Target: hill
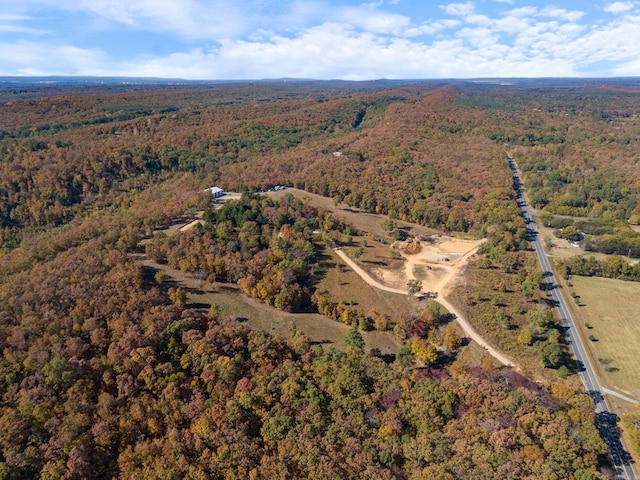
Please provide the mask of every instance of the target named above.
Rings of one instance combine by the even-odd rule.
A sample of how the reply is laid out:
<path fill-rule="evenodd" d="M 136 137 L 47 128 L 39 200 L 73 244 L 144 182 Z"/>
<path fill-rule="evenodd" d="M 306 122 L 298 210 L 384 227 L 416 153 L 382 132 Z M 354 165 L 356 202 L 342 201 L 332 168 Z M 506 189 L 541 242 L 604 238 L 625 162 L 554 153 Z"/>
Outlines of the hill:
<path fill-rule="evenodd" d="M 605 447 L 597 431 L 591 402 L 565 368 L 571 364 L 531 255 L 504 153 L 508 148 L 523 167 L 525 180 L 543 214 L 591 217 L 591 244 L 606 244 L 608 234 L 632 239 L 620 225 L 638 214 L 637 127 L 638 91 L 633 83 L 569 82 L 503 85 L 460 82 L 274 83 L 178 86 L 95 86 L 7 89 L 0 108 L 0 394 L 0 473 L 7 478 L 137 478 L 146 477 L 189 478 L 357 477 L 386 478 L 554 478 L 599 478 L 608 471 Z M 381 312 L 365 312 L 340 295 L 338 274 L 323 252 L 336 242 L 374 262 L 388 241 L 411 234 L 404 221 L 455 235 L 486 240 L 453 295 L 456 304 L 494 344 L 527 363 L 526 373 L 540 384 L 508 369 L 495 370 L 489 361 L 456 357 L 463 340 L 446 326 L 447 316 L 434 302 L 407 314 L 394 304 L 396 316 L 390 323 Z M 148 256 L 207 282 L 230 285 L 258 301 L 288 311 L 315 311 L 349 326 L 342 351 L 318 345 L 293 328 L 286 337 L 247 328 L 231 302 L 208 311 L 185 304 L 185 291 L 157 276 L 138 261 L 144 247 Z M 386 215 L 385 222 L 363 233 L 347 220 L 285 193 L 271 198 L 255 195 L 277 185 L 296 187 L 358 212 Z M 361 333 L 376 322 L 403 343 L 394 356 L 364 351 Z M 203 225 L 175 237 L 158 233 L 203 209 Z M 215 185 L 244 194 L 216 211 L 204 189 Z"/>

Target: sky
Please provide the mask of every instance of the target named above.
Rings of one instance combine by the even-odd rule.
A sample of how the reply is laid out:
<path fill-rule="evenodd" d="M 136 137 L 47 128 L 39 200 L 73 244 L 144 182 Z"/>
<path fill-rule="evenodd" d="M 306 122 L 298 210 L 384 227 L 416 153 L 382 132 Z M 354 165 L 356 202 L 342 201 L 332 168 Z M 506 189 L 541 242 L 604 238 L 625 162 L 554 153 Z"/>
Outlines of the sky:
<path fill-rule="evenodd" d="M 532 0 L 474 0 L 451 2 L 435 0 L 315 0 L 307 1 L 285 0 L 2 0 L 0 11 L 0 75 L 42 76 L 47 75 L 119 76 L 222 80 L 287 78 L 360 80 L 513 77 L 604 77 L 640 75 L 640 0 L 559 0 L 554 3 Z"/>

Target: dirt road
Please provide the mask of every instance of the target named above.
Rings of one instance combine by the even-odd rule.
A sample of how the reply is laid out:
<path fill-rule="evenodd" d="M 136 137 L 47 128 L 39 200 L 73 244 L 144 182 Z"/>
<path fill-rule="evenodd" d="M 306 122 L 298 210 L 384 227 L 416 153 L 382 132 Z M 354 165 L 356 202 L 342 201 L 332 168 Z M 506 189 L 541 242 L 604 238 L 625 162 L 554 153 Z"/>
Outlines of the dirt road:
<path fill-rule="evenodd" d="M 378 289 L 388 292 L 393 293 L 404 295 L 408 295 L 407 290 L 404 290 L 387 286 L 382 284 L 374 279 L 366 272 L 360 267 L 350 258 L 343 251 L 338 249 L 333 251 L 351 268 L 367 283 L 371 286 Z"/>
<path fill-rule="evenodd" d="M 440 295 L 437 301 L 443 305 L 449 312 L 455 315 L 456 320 L 467 336 L 484 348 L 492 356 L 504 365 L 517 368 L 515 364 L 503 354 L 497 351 L 486 342 L 473 328 L 455 308 L 452 304 L 442 297 L 443 292 L 446 284 L 453 278 L 454 274 L 452 271 L 445 282 L 440 282 L 441 291 L 436 292 Z M 335 250 L 335 253 L 368 284 L 373 287 L 387 292 L 405 295 L 408 295 L 408 291 L 384 285 L 374 279 L 341 250 Z M 475 249 L 464 254 L 464 258 L 468 258 L 471 254 L 475 253 Z M 408 273 L 408 276 L 412 275 L 412 273 Z"/>

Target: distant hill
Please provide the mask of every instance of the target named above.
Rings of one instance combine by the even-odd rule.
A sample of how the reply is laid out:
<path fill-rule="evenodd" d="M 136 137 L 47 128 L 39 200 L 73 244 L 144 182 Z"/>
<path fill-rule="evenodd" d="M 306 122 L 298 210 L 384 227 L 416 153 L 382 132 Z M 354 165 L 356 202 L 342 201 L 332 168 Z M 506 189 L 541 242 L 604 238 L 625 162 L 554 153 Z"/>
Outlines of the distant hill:
<path fill-rule="evenodd" d="M 291 78 L 247 80 L 189 80 L 174 78 L 132 77 L 57 76 L 0 76 L 0 99 L 38 98 L 55 96 L 71 93 L 94 94 L 108 94 L 134 91 L 202 89 L 251 85 L 258 86 L 279 85 L 285 87 L 304 87 L 310 90 L 306 93 L 330 92 L 334 93 L 345 92 L 357 92 L 393 88 L 419 83 L 426 83 L 443 85 L 447 82 L 424 80 L 379 80 L 359 82 L 340 80 L 295 79 Z"/>

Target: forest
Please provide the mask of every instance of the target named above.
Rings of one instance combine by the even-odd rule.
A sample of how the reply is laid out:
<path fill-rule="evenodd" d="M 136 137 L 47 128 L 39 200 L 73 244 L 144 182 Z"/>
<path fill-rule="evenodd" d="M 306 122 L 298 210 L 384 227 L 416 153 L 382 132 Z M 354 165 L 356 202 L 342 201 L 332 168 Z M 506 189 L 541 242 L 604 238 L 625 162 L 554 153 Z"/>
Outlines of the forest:
<path fill-rule="evenodd" d="M 534 207 L 565 236 L 583 231 L 585 249 L 634 256 L 638 239 L 631 227 L 640 222 L 638 159 L 640 85 L 592 81 L 502 85 L 459 82 L 311 82 L 128 88 L 79 86 L 0 90 L 0 478 L 24 479 L 203 478 L 477 478 L 596 479 L 611 476 L 606 446 L 598 433 L 591 401 L 573 373 L 562 334 L 551 314 L 517 203 L 506 153 L 516 158 Z M 346 221 L 291 195 L 275 200 L 259 194 L 276 185 L 286 185 L 328 197 L 355 210 L 387 215 L 391 221 L 411 221 L 453 235 L 488 239 L 452 297 L 483 335 L 531 367 L 525 372 L 496 367 L 479 357 L 470 363 L 441 352 L 462 340 L 437 341 L 433 326 L 441 320 L 434 302 L 391 325 L 349 308 L 315 286 L 324 274 L 323 251 L 334 242 L 346 243 L 359 232 Z M 244 295 L 284 311 L 317 311 L 351 327 L 341 348 L 323 347 L 293 327 L 288 338 L 250 329 L 231 311 L 191 308 L 182 293 L 139 262 L 140 255 L 215 284 L 237 284 Z M 397 324 L 404 344 L 392 359 L 365 349 L 360 330 L 392 330 Z M 585 258 L 565 265 L 567 273 L 635 278 L 638 270 L 613 259 L 602 264 Z M 176 237 L 164 233 L 171 224 L 204 209 L 202 225 Z M 214 185 L 243 194 L 215 211 L 205 189 Z"/>

